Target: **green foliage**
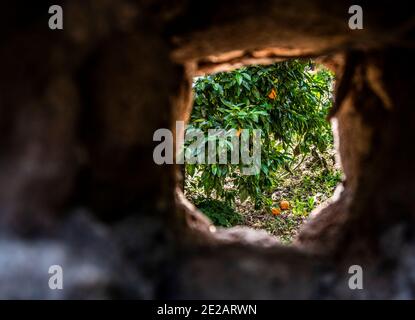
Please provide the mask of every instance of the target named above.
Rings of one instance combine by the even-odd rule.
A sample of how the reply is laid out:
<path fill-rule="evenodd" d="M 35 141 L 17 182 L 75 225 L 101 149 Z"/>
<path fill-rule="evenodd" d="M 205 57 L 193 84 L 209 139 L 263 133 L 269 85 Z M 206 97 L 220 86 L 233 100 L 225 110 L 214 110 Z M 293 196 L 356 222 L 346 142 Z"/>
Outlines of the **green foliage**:
<path fill-rule="evenodd" d="M 292 200 L 293 206 L 292 210 L 295 215 L 307 216 L 317 205 L 316 194 L 323 195 L 325 199 L 330 196 L 337 185 L 341 180 L 342 173 L 337 170 L 319 170 L 317 173 L 305 175 L 297 185 L 292 192 Z"/>
<path fill-rule="evenodd" d="M 212 199 L 200 199 L 194 201 L 196 206 L 212 221 L 214 225 L 218 226 L 227 227 L 231 227 L 238 224 L 242 223 L 242 218 L 240 214 L 234 210 L 231 206 L 221 201 Z"/>
<path fill-rule="evenodd" d="M 266 66 L 249 66 L 231 72 L 214 74 L 199 78 L 194 82 L 194 104 L 188 131 L 197 128 L 207 133 L 207 129 L 261 129 L 261 169 L 258 175 L 241 175 L 242 164 L 232 165 L 229 160 L 227 164 L 186 164 L 186 171 L 197 183 L 197 187 L 203 189 L 206 196 L 214 196 L 231 204 L 237 196 L 243 201 L 249 197 L 253 200 L 257 208 L 269 204 L 269 194 L 275 186 L 278 172 L 285 171 L 289 172 L 311 152 L 324 152 L 332 143 L 332 136 L 329 123 L 325 119 L 331 103 L 331 91 L 333 76 L 329 71 L 316 66 L 310 61 L 293 60 Z M 233 189 L 224 187 L 229 183 L 233 185 Z"/>

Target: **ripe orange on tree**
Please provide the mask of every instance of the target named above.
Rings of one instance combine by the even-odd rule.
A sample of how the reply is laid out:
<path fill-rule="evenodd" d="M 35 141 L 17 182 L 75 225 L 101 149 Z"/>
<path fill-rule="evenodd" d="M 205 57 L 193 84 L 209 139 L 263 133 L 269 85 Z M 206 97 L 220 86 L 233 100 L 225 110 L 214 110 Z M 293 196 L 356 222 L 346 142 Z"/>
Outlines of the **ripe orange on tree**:
<path fill-rule="evenodd" d="M 269 98 L 273 100 L 275 99 L 277 94 L 275 89 L 273 87 L 272 89 L 268 95 Z"/>

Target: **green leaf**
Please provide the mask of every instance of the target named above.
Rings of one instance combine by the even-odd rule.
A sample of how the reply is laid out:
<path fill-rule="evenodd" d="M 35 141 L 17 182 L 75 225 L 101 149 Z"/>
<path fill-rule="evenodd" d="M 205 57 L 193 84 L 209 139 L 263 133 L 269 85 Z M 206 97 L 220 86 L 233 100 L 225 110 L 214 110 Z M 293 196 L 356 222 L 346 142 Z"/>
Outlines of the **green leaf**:
<path fill-rule="evenodd" d="M 240 75 L 242 74 L 236 73 L 235 76 L 235 78 L 238 84 L 241 85 L 241 84 L 243 80 L 242 76 Z"/>
<path fill-rule="evenodd" d="M 247 73 L 242 73 L 242 76 L 249 81 L 251 81 L 251 76 Z"/>
<path fill-rule="evenodd" d="M 186 172 L 187 173 L 192 177 L 194 176 L 196 166 L 194 165 L 190 165 L 185 169 L 187 169 Z"/>

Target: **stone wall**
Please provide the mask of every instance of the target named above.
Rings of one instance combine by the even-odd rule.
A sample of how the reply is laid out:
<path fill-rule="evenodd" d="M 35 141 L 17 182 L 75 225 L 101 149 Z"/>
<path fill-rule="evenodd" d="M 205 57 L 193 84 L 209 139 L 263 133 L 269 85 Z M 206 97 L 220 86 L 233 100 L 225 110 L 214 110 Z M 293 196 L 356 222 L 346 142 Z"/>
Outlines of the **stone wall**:
<path fill-rule="evenodd" d="M 32 3 L 18 0 L 13 4 L 0 4 L 0 134 L 0 298 L 7 298 L 330 298 L 415 298 L 414 228 L 415 154 L 413 150 L 415 113 L 411 96 L 414 86 L 414 17 L 408 3 L 396 1 L 361 2 L 364 12 L 364 30 L 349 30 L 349 2 L 264 0 L 260 2 L 247 0 L 211 1 L 202 5 L 197 1 L 125 0 L 73 0 L 59 2 L 64 11 L 64 30 L 49 30 L 48 1 Z M 176 120 L 186 119 L 191 111 L 191 77 L 199 73 L 231 69 L 245 64 L 273 62 L 298 57 L 318 57 L 329 62 L 341 57 L 337 72 L 336 102 L 331 114 L 338 127 L 339 151 L 346 178 L 337 196 L 306 225 L 293 246 L 285 248 L 260 232 L 247 229 L 216 230 L 179 192 L 180 173 L 175 165 L 158 166 L 153 161 L 153 132 L 159 128 L 172 128 Z M 347 287 L 349 265 L 360 264 L 365 272 L 365 289 L 353 291 Z M 62 265 L 66 289 L 53 291 L 48 288 L 48 267 L 54 264 Z"/>

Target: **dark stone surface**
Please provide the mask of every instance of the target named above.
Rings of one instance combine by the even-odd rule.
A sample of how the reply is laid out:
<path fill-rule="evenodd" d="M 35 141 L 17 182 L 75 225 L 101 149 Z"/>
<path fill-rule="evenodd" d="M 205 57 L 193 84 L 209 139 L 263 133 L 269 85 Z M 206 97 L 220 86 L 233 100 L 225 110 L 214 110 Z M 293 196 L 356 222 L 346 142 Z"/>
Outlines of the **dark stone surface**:
<path fill-rule="evenodd" d="M 263 1 L 212 1 L 201 4 L 197 1 L 126 0 L 118 1 L 73 0 L 60 2 L 64 9 L 64 31 L 50 31 L 47 26 L 47 1 L 34 5 L 22 0 L 0 6 L 0 298 L 264 298 L 268 299 L 303 298 L 415 298 L 414 218 L 415 214 L 415 155 L 413 149 L 415 112 L 413 107 L 414 69 L 414 15 L 408 2 L 394 1 L 364 2 L 364 30 L 352 31 L 347 27 L 349 2 L 267 0 Z M 190 78 L 198 71 L 225 69 L 239 64 L 333 54 L 345 55 L 345 64 L 339 64 L 336 106 L 332 113 L 338 123 L 341 161 L 346 175 L 343 193 L 304 228 L 294 247 L 283 247 L 257 231 L 238 229 L 213 231 L 208 222 L 191 207 L 175 201 L 176 166 L 156 166 L 152 160 L 154 129 L 173 128 L 175 120 L 188 118 L 191 106 Z M 365 291 L 352 291 L 347 287 L 348 267 L 354 264 L 363 266 Z M 64 291 L 53 291 L 48 288 L 48 268 L 54 264 L 62 265 L 64 272 Z"/>

